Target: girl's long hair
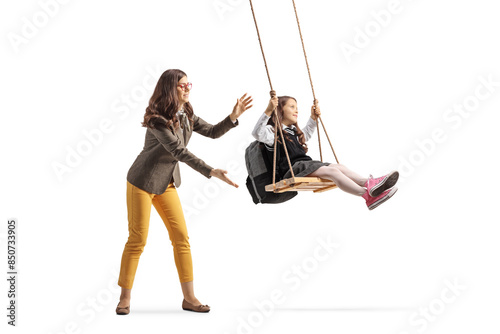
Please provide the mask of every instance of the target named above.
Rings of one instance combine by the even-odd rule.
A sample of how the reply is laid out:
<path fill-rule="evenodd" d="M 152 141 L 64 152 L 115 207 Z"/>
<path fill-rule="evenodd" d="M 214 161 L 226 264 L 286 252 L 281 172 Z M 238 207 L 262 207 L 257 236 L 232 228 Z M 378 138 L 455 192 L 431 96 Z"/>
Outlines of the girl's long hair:
<path fill-rule="evenodd" d="M 283 119 L 283 107 L 285 106 L 289 99 L 293 99 L 297 102 L 295 98 L 288 96 L 280 96 L 278 102 L 277 111 L 279 122 L 282 123 Z M 299 143 L 306 153 L 308 152 L 308 148 L 305 140 L 305 136 L 299 127 L 297 122 L 294 125 L 296 129 L 297 134 Z M 268 125 L 272 125 L 274 131 L 275 126 L 274 117 L 274 112 L 268 122 Z M 283 135 L 287 140 L 291 141 L 286 131 L 283 131 Z M 278 132 L 278 141 L 281 143 L 279 133 L 279 129 Z"/>
<path fill-rule="evenodd" d="M 181 125 L 176 115 L 181 105 L 178 98 L 177 87 L 180 80 L 187 75 L 183 71 L 176 69 L 169 69 L 162 74 L 158 81 L 145 113 L 143 122 L 140 124 L 144 127 L 153 128 L 157 128 L 159 125 L 176 130 Z M 193 123 L 193 108 L 189 102 L 184 104 L 183 109 L 192 125 Z"/>

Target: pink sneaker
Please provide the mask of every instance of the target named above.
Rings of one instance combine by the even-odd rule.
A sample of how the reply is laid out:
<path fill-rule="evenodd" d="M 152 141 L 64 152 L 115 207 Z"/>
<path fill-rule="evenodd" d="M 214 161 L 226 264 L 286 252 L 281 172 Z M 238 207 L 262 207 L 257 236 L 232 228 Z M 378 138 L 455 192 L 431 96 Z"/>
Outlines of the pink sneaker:
<path fill-rule="evenodd" d="M 366 200 L 366 204 L 369 210 L 372 210 L 380 205 L 386 201 L 395 194 L 398 189 L 397 187 L 392 187 L 394 188 L 388 189 L 381 194 L 379 196 L 375 197 L 370 196 L 368 190 L 361 196 Z"/>
<path fill-rule="evenodd" d="M 365 185 L 371 197 L 376 197 L 383 193 L 385 190 L 389 189 L 395 185 L 399 177 L 398 171 L 392 171 L 392 172 L 384 176 L 377 178 L 373 178 L 371 174 Z"/>

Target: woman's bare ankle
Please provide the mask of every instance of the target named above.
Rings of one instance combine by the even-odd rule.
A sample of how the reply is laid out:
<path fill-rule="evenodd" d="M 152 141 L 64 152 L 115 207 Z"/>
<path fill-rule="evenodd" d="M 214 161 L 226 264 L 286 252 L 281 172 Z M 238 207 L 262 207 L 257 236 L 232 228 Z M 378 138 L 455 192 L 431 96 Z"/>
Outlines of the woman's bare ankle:
<path fill-rule="evenodd" d="M 120 300 L 118 306 L 121 307 L 125 307 L 130 306 L 130 298 L 120 298 Z"/>
<path fill-rule="evenodd" d="M 184 299 L 189 303 L 195 305 L 199 305 L 201 304 L 198 299 L 194 296 L 184 296 Z"/>

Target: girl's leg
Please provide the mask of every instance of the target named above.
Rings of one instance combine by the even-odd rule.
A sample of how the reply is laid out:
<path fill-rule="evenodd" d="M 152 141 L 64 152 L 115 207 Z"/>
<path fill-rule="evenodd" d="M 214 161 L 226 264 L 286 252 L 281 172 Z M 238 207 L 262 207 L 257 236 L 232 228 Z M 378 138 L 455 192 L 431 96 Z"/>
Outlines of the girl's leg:
<path fill-rule="evenodd" d="M 366 192 L 366 188 L 362 187 L 366 179 L 361 178 L 360 176 L 349 170 L 344 166 L 338 168 L 339 165 L 332 164 L 328 166 L 323 166 L 314 172 L 308 175 L 327 179 L 331 180 L 342 190 L 348 193 L 358 196 L 362 196 Z M 346 171 L 350 177 L 343 173 L 340 168 Z M 357 180 L 355 181 L 349 177 L 355 178 Z"/>
<path fill-rule="evenodd" d="M 369 178 L 363 177 L 352 171 L 345 166 L 341 164 L 332 164 L 329 166 L 337 168 L 339 170 L 346 176 L 352 180 L 357 184 L 361 186 L 365 186 L 366 183 L 368 179 Z"/>
<path fill-rule="evenodd" d="M 181 205 L 175 186 L 171 182 L 164 194 L 155 196 L 153 200 L 153 204 L 161 217 L 169 233 L 169 237 L 173 246 L 174 258 L 177 269 L 182 290 L 186 301 L 194 305 L 199 305 L 201 304 L 194 294 L 193 281 L 193 270 L 191 253 L 187 228 Z"/>
<path fill-rule="evenodd" d="M 118 285 L 122 287 L 122 292 L 120 299 L 119 307 L 124 307 L 129 306 L 131 291 L 140 256 L 144 249 L 146 243 L 148 232 L 152 199 L 154 195 L 142 190 L 127 182 L 127 199 L 128 221 L 129 236 L 123 252 Z"/>

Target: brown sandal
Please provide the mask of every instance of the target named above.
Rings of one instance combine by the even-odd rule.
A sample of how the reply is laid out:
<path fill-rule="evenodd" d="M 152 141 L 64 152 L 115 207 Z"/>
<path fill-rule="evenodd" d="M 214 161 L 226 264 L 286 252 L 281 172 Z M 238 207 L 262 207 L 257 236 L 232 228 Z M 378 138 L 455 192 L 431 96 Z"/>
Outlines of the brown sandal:
<path fill-rule="evenodd" d="M 201 305 L 201 304 L 196 306 L 188 302 L 184 299 L 183 300 L 182 305 L 182 309 L 188 311 L 199 312 L 206 313 L 210 311 L 210 307 L 207 305 Z"/>
<path fill-rule="evenodd" d="M 119 315 L 128 315 L 130 312 L 130 306 L 124 307 L 118 307 L 119 303 L 118 304 L 116 310 L 116 314 Z"/>

